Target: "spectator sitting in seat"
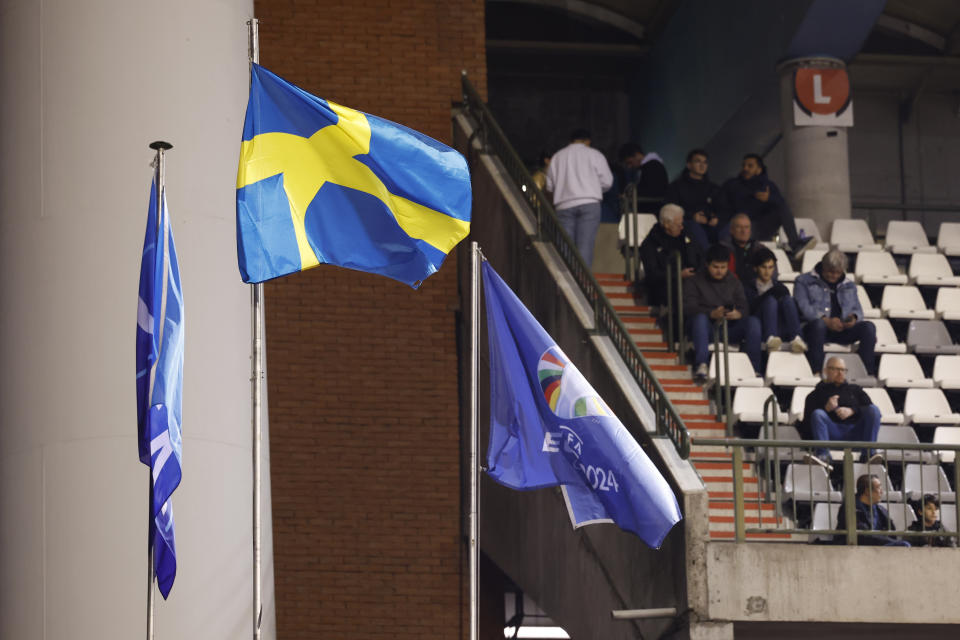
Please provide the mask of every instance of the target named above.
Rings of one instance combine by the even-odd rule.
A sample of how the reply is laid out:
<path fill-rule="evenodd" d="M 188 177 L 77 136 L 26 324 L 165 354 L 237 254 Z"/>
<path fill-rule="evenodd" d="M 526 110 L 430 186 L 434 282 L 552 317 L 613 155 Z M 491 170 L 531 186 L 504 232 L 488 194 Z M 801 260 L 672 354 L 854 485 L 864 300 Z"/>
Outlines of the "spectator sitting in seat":
<path fill-rule="evenodd" d="M 788 247 L 795 259 L 799 259 L 806 250 L 813 247 L 817 242 L 812 238 L 801 240 L 798 235 L 794 218 L 775 183 L 768 178 L 762 159 L 756 154 L 748 154 L 743 158 L 741 174 L 725 182 L 721 190 L 720 205 L 721 216 L 742 212 L 747 214 L 753 224 L 754 237 L 758 240 L 771 240 L 782 226 L 787 237 Z"/>
<path fill-rule="evenodd" d="M 648 301 L 650 305 L 662 306 L 667 304 L 667 266 L 673 258 L 674 253 L 679 252 L 681 257 L 681 276 L 685 279 L 692 277 L 702 264 L 702 255 L 698 246 L 684 231 L 683 211 L 678 205 L 664 205 L 659 212 L 659 224 L 654 227 L 642 243 L 640 249 L 648 295 Z"/>
<path fill-rule="evenodd" d="M 790 342 L 792 352 L 803 353 L 808 347 L 798 333 L 800 324 L 796 303 L 785 286 L 777 280 L 775 255 L 768 248 L 761 246 L 751 255 L 756 278 L 743 282 L 751 316 L 757 316 L 761 323 L 762 332 L 761 337 L 769 352 L 778 350 L 784 341 Z"/>
<path fill-rule="evenodd" d="M 803 336 L 809 346 L 808 358 L 813 371 L 821 371 L 824 354 L 823 348 L 826 341 L 842 344 L 850 344 L 859 341 L 858 352 L 869 375 L 876 375 L 876 360 L 874 350 L 876 342 L 876 331 L 873 323 L 863 320 L 863 312 L 857 293 L 856 284 L 845 276 L 847 261 L 845 254 L 837 250 L 830 250 L 811 272 L 800 275 L 795 281 L 794 294 L 800 313 L 800 319 L 804 323 Z"/>
<path fill-rule="evenodd" d="M 934 531 L 947 533 L 940 520 L 940 502 L 936 495 L 930 494 L 924 494 L 922 502 L 922 511 L 921 518 L 912 523 L 907 529 L 918 532 L 925 531 L 929 532 Z M 912 546 L 957 547 L 957 539 L 951 535 L 929 536 L 912 536 L 910 539 Z"/>
<path fill-rule="evenodd" d="M 721 245 L 712 245 L 706 252 L 706 267 L 685 281 L 683 293 L 684 312 L 688 320 L 688 325 L 694 347 L 694 375 L 696 380 L 702 383 L 708 376 L 709 345 L 712 339 L 712 323 L 726 318 L 728 322 L 728 338 L 731 344 L 740 344 L 748 356 L 756 372 L 760 372 L 760 324 L 757 318 L 747 315 L 747 305 L 742 283 L 728 271 L 729 249 Z"/>
<path fill-rule="evenodd" d="M 855 501 L 856 523 L 856 530 L 877 531 L 890 531 L 896 528 L 887 511 L 881 504 L 883 496 L 883 490 L 881 482 L 877 475 L 860 475 L 856 482 L 856 488 L 857 492 Z M 859 545 L 878 546 L 897 546 L 910 547 L 910 543 L 890 536 L 874 534 L 858 534 L 857 539 Z M 842 505 L 838 514 L 837 529 L 845 529 L 847 525 L 845 509 Z M 843 542 L 847 539 L 843 533 L 835 537 L 835 541 Z"/>
<path fill-rule="evenodd" d="M 806 397 L 804 411 L 804 421 L 799 427 L 802 438 L 821 441 L 838 440 L 876 442 L 881 420 L 880 412 L 860 386 L 845 381 L 846 365 L 841 358 L 835 356 L 828 359 L 823 379 Z M 813 455 L 805 456 L 804 462 L 819 464 L 831 470 L 829 451 L 825 448 L 818 448 Z M 873 464 L 882 462 L 884 458 L 880 454 L 865 450 L 861 454 L 861 459 Z"/>
<path fill-rule="evenodd" d="M 705 250 L 711 244 L 718 243 L 719 219 L 715 209 L 715 202 L 720 188 L 710 180 L 707 174 L 708 166 L 708 156 L 704 149 L 694 149 L 687 154 L 686 168 L 678 179 L 669 184 L 665 196 L 665 202 L 681 205 L 685 214 L 684 221 L 688 234 Z"/>
<path fill-rule="evenodd" d="M 729 267 L 736 277 L 745 283 L 755 278 L 753 255 L 757 249 L 763 247 L 752 238 L 752 224 L 750 218 L 744 213 L 738 213 L 731 218 L 729 227 L 730 235 L 729 240 L 722 243 L 730 248 L 731 256 Z"/>

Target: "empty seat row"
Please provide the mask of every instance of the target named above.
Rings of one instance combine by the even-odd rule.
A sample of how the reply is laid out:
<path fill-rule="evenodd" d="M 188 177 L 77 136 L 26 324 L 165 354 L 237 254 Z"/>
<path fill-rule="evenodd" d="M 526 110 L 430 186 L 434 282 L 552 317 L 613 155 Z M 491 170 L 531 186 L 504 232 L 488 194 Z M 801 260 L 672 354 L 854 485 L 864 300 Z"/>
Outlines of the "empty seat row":
<path fill-rule="evenodd" d="M 832 222 L 830 245 L 848 253 L 888 251 L 895 254 L 931 254 L 939 252 L 947 256 L 960 256 L 960 223 L 942 223 L 939 228 L 936 246 L 930 244 L 923 226 L 918 221 L 890 221 L 887 226 L 885 240 L 882 246 L 876 242 L 865 220 L 859 219 L 839 219 Z"/>
<path fill-rule="evenodd" d="M 783 494 L 786 498 L 802 502 L 842 502 L 843 497 L 841 492 L 835 488 L 826 469 L 818 465 L 801 464 L 788 464 L 783 476 Z M 920 500 L 924 494 L 936 494 L 942 503 L 956 503 L 956 493 L 950 485 L 945 472 L 939 464 L 905 464 L 903 478 L 902 494 L 895 494 L 897 499 Z M 881 465 L 872 465 L 868 470 L 866 465 L 862 465 L 860 475 L 854 470 L 854 478 L 868 472 L 880 475 Z M 885 473 L 881 476 L 885 479 L 889 492 L 893 487 Z M 890 501 L 894 501 L 894 496 L 889 496 Z"/>

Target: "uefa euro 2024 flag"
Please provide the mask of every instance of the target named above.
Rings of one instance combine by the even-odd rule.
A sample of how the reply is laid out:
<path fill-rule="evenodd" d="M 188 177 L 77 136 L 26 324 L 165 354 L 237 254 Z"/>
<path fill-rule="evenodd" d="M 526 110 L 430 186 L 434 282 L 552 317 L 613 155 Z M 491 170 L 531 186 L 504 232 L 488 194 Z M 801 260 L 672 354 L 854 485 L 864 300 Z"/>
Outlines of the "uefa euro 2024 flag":
<path fill-rule="evenodd" d="M 638 535 L 648 546 L 659 548 L 665 536 L 682 517 L 673 491 L 630 433 L 490 265 L 484 261 L 483 272 L 490 357 L 491 412 L 490 439 L 487 457 L 488 474 L 500 484 L 516 489 L 531 489 L 561 485 L 574 527 L 608 521 Z"/>
<path fill-rule="evenodd" d="M 182 385 L 184 342 L 183 302 L 177 256 L 164 192 L 160 220 L 157 215 L 156 176 L 151 189 L 140 276 L 136 337 L 138 432 L 139 459 L 151 468 L 153 487 L 151 510 L 154 516 L 148 534 L 153 553 L 158 588 L 166 600 L 176 576 L 176 556 L 173 515 L 170 496 L 180 483 L 182 452 L 181 429 Z"/>
<path fill-rule="evenodd" d="M 455 150 L 411 129 L 314 96 L 253 63 L 237 182 L 237 228 L 238 262 L 244 282 L 259 282 L 303 270 L 324 263 L 384 275 L 416 287 L 440 267 L 448 252 L 468 234 L 472 199 L 469 173 L 465 159 Z"/>

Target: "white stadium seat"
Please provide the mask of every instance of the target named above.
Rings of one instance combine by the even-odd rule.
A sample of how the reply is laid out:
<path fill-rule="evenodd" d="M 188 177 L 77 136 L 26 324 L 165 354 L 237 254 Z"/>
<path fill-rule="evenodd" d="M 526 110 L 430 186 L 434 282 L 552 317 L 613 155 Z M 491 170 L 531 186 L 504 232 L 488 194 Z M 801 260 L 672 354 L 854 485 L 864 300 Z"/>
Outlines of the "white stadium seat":
<path fill-rule="evenodd" d="M 746 353 L 738 352 L 730 352 L 729 359 L 730 387 L 762 387 L 765 381 L 754 372 L 752 363 Z M 716 353 L 711 358 L 709 373 L 709 379 L 717 381 L 720 385 L 725 383 L 722 351 L 718 358 Z"/>
<path fill-rule="evenodd" d="M 908 273 L 911 282 L 919 286 L 950 286 L 954 287 L 960 285 L 960 278 L 954 275 L 946 256 L 938 253 L 930 254 L 922 254 L 918 253 L 911 257 Z"/>
<path fill-rule="evenodd" d="M 644 213 L 630 213 L 622 216 L 618 226 L 618 236 L 620 246 L 639 246 L 657 223 L 657 218 L 654 214 Z"/>
<path fill-rule="evenodd" d="M 821 378 L 813 374 L 807 359 L 804 355 L 786 352 L 774 352 L 769 354 L 767 363 L 765 380 L 768 385 L 781 386 L 814 386 L 820 382 Z"/>
<path fill-rule="evenodd" d="M 960 321 L 960 289 L 947 287 L 943 287 L 938 290 L 935 305 L 935 312 L 937 317 L 945 321 Z"/>
<path fill-rule="evenodd" d="M 873 319 L 869 320 L 874 324 L 876 332 L 876 341 L 875 353 L 895 353 L 902 354 L 907 352 L 907 347 L 905 343 L 900 342 L 889 320 L 885 319 Z"/>
<path fill-rule="evenodd" d="M 826 469 L 820 465 L 806 464 L 789 464 L 786 469 L 784 476 L 783 492 L 786 497 L 801 502 L 811 501 L 818 502 L 839 502 L 843 499 L 841 492 L 835 490 L 831 483 Z"/>
<path fill-rule="evenodd" d="M 952 426 L 940 426 L 935 429 L 933 439 L 933 444 L 941 444 L 960 445 L 960 427 Z M 956 454 L 956 450 L 942 450 L 937 452 L 942 463 L 950 464 L 955 462 Z"/>
<path fill-rule="evenodd" d="M 945 473 L 939 464 L 908 464 L 905 469 L 904 476 L 904 490 L 909 500 L 920 500 L 924 494 L 930 493 L 938 496 L 942 502 L 956 502 L 956 494 L 950 487 Z"/>
<path fill-rule="evenodd" d="M 875 307 L 869 297 L 863 285 L 857 284 L 857 293 L 859 301 L 864 312 L 864 319 L 882 318 L 882 314 L 881 310 Z"/>
<path fill-rule="evenodd" d="M 885 249 L 893 253 L 902 254 L 935 253 L 938 248 L 931 246 L 921 223 L 914 221 L 889 221 L 886 231 Z"/>
<path fill-rule="evenodd" d="M 871 464 L 855 462 L 853 465 L 853 478 L 856 479 L 863 475 L 868 474 L 876 475 L 880 479 L 882 487 L 884 485 L 884 501 L 899 502 L 903 500 L 902 492 L 895 490 L 894 486 L 891 481 L 883 464 Z"/>
<path fill-rule="evenodd" d="M 925 377 L 921 367 L 915 355 L 911 354 L 896 354 L 886 353 L 881 356 L 878 372 L 878 379 L 887 388 L 934 388 L 933 380 Z"/>
<path fill-rule="evenodd" d="M 881 246 L 875 242 L 873 237 L 865 220 L 857 219 L 837 219 L 832 223 L 830 244 L 844 253 L 856 253 L 862 251 L 881 251 Z"/>
<path fill-rule="evenodd" d="M 960 389 L 960 355 L 940 355 L 935 358 L 933 372 L 933 380 L 936 386 L 942 389 L 951 390 L 956 390 Z"/>
<path fill-rule="evenodd" d="M 858 253 L 854 273 L 857 281 L 864 284 L 907 284 L 908 276 L 900 272 L 891 254 L 885 252 L 867 251 Z"/>
<path fill-rule="evenodd" d="M 908 319 L 935 319 L 935 310 L 927 309 L 919 290 L 913 286 L 906 286 L 888 285 L 884 288 L 881 303 L 881 309 L 887 318 Z"/>
<path fill-rule="evenodd" d="M 941 389 L 925 389 L 911 388 L 907 390 L 904 406 L 904 413 L 913 424 L 944 425 L 956 426 L 960 424 L 960 415 L 952 411 L 945 395 Z"/>
<path fill-rule="evenodd" d="M 784 251 L 778 248 L 773 250 L 776 260 L 777 272 L 779 281 L 786 283 L 787 282 L 793 282 L 800 273 L 795 271 L 789 259 Z"/>
<path fill-rule="evenodd" d="M 908 426 L 881 425 L 878 433 L 877 442 L 892 444 L 894 448 L 886 449 L 880 448 L 879 452 L 889 461 L 903 461 L 920 462 L 922 452 L 915 449 L 897 449 L 896 444 L 919 444 L 919 440 L 915 430 Z M 923 460 L 931 460 L 933 454 L 927 453 L 923 456 Z"/>
<path fill-rule="evenodd" d="M 774 396 L 773 391 L 767 387 L 738 387 L 735 392 L 732 403 L 732 412 L 738 421 L 750 423 L 762 423 L 764 408 L 767 399 Z M 771 407 L 770 417 L 771 423 L 773 412 Z"/>
<path fill-rule="evenodd" d="M 826 250 L 811 249 L 805 252 L 803 256 L 801 271 L 802 273 L 806 273 L 812 271 L 826 253 Z"/>
<path fill-rule="evenodd" d="M 881 424 L 903 425 L 906 421 L 904 414 L 896 412 L 888 392 L 883 387 L 876 387 L 872 388 L 864 388 L 864 392 L 869 396 L 873 404 L 877 406 L 881 414 Z"/>
<path fill-rule="evenodd" d="M 940 225 L 937 242 L 937 246 L 941 252 L 947 256 L 960 256 L 960 223 L 953 223 L 945 222 Z"/>
<path fill-rule="evenodd" d="M 804 413 L 806 397 L 811 393 L 814 387 L 810 386 L 796 386 L 793 391 L 789 414 L 794 422 L 801 422 L 804 418 Z"/>

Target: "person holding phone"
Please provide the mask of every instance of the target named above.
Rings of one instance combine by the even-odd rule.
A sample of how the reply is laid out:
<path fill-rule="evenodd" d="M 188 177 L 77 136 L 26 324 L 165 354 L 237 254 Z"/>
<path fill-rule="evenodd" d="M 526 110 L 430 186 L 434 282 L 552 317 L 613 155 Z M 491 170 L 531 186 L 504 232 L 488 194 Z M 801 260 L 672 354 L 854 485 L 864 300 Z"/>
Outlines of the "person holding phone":
<path fill-rule="evenodd" d="M 847 259 L 843 252 L 835 249 L 825 254 L 813 270 L 798 277 L 795 282 L 794 295 L 800 314 L 801 321 L 805 323 L 802 332 L 808 347 L 807 356 L 813 371 L 821 371 L 823 367 L 824 344 L 828 341 L 840 344 L 851 344 L 859 342 L 858 352 L 869 375 L 876 375 L 876 329 L 872 322 L 863 320 L 863 311 L 857 293 L 856 285 L 852 279 L 846 277 Z"/>
<path fill-rule="evenodd" d="M 728 322 L 728 337 L 731 344 L 740 344 L 742 349 L 748 356 L 758 376 L 761 368 L 760 323 L 756 317 L 749 316 L 746 298 L 742 284 L 728 269 L 730 249 L 722 245 L 716 244 L 709 247 L 706 253 L 706 266 L 684 282 L 683 296 L 684 312 L 689 319 L 687 325 L 694 347 L 694 379 L 702 384 L 708 376 L 709 345 L 712 339 L 714 323 L 720 322 L 725 318 Z"/>

